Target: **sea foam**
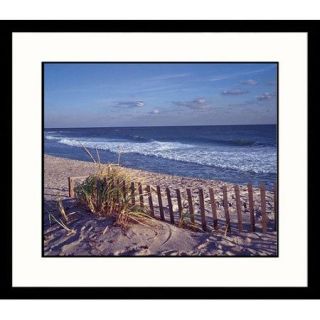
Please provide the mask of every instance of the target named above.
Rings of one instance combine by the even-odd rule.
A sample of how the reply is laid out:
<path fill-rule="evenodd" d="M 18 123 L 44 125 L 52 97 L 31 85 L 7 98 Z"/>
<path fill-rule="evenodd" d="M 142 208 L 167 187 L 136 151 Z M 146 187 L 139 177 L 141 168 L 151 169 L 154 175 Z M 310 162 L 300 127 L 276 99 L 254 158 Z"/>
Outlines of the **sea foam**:
<path fill-rule="evenodd" d="M 230 169 L 256 173 L 276 173 L 276 152 L 275 148 L 254 146 L 247 147 L 241 146 L 228 147 L 224 146 L 203 146 L 178 142 L 166 142 L 160 141 L 136 142 L 127 140 L 115 139 L 105 139 L 101 140 L 82 137 L 72 138 L 63 138 L 49 135 L 45 137 L 50 140 L 57 140 L 59 143 L 75 147 L 82 147 L 81 144 L 88 148 L 96 148 L 100 150 L 105 150 L 116 153 L 133 153 L 178 161 L 200 164 L 201 165 L 212 166 L 225 169 Z"/>

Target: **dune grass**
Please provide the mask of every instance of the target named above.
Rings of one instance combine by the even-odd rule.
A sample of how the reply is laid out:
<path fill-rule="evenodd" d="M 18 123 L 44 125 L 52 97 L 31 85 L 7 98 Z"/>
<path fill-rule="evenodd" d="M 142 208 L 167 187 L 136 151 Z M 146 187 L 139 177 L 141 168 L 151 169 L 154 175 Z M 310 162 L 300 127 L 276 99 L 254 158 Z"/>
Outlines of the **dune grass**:
<path fill-rule="evenodd" d="M 127 227 L 130 222 L 139 223 L 145 225 L 149 225 L 152 218 L 149 214 L 149 208 L 141 206 L 135 202 L 133 205 L 129 188 L 131 179 L 119 165 L 103 164 L 101 163 L 98 150 L 96 148 L 97 157 L 97 161 L 93 156 L 88 149 L 83 146 L 86 152 L 97 166 L 97 172 L 89 176 L 81 183 L 76 186 L 74 191 L 77 199 L 84 205 L 94 214 L 98 216 L 110 216 L 115 217 L 116 223 L 122 227 Z"/>

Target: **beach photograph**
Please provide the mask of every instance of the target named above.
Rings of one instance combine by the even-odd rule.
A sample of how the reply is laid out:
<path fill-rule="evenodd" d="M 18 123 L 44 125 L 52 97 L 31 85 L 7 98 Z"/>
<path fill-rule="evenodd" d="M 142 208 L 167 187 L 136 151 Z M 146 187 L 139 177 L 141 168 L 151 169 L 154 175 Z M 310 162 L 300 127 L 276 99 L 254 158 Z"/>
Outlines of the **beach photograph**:
<path fill-rule="evenodd" d="M 278 257 L 278 251 L 278 111 L 278 64 L 273 62 L 42 62 L 43 123 L 43 169 L 42 256 L 49 257 Z"/>

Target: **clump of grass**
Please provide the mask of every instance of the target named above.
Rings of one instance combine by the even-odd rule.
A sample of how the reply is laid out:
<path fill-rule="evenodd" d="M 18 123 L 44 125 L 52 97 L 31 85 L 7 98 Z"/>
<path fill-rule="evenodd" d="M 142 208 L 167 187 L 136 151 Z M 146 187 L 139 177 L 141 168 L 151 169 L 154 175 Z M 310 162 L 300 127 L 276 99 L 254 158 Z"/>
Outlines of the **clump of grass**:
<path fill-rule="evenodd" d="M 50 213 L 48 217 L 51 225 L 52 221 L 56 222 L 58 224 L 64 229 L 68 232 L 67 233 L 68 236 L 76 234 L 76 230 L 74 229 L 69 228 L 67 224 L 69 221 L 69 219 L 65 211 L 61 198 L 58 198 L 57 203 L 57 207 L 59 212 L 61 216 L 61 218 L 58 218 L 54 216 L 54 215 Z"/>
<path fill-rule="evenodd" d="M 101 216 L 114 216 L 119 225 L 125 227 L 131 222 L 135 222 L 143 224 L 146 220 L 151 219 L 147 209 L 137 204 L 132 204 L 131 200 L 131 196 L 128 189 L 130 181 L 128 177 L 124 175 L 120 168 L 115 167 L 113 168 L 109 168 L 105 173 L 103 170 L 86 178 L 82 183 L 75 187 L 76 198 L 83 204 L 87 206 L 92 213 Z"/>
<path fill-rule="evenodd" d="M 67 235 L 72 235 L 76 234 L 76 230 L 69 228 L 61 219 L 57 219 L 54 215 L 50 214 L 49 213 L 49 218 L 50 224 L 53 219 L 56 223 L 57 223 L 64 229 L 68 232 Z"/>
<path fill-rule="evenodd" d="M 181 216 L 178 223 L 178 227 L 182 228 L 187 229 L 198 232 L 202 232 L 203 231 L 201 227 L 195 223 L 193 223 L 191 222 L 188 202 L 185 200 L 183 200 L 182 205 L 182 211 Z"/>
<path fill-rule="evenodd" d="M 80 142 L 78 143 L 80 143 L 82 147 L 92 160 L 95 164 L 96 162 L 96 161 L 90 151 Z"/>
<path fill-rule="evenodd" d="M 69 222 L 67 221 L 69 220 L 64 208 L 61 198 L 59 198 L 57 202 L 58 204 L 58 208 L 61 215 L 65 221 L 65 222 Z"/>
<path fill-rule="evenodd" d="M 184 200 L 183 199 L 182 206 L 182 210 L 180 218 L 178 224 L 179 227 L 183 228 L 187 228 L 189 224 L 189 222 L 185 219 L 187 218 L 191 217 L 190 216 L 188 209 L 188 203 Z"/>
<path fill-rule="evenodd" d="M 91 157 L 94 162 L 98 164 L 98 169 L 96 173 L 88 176 L 84 181 L 75 187 L 75 192 L 76 198 L 94 214 L 100 216 L 114 216 L 117 224 L 125 228 L 132 222 L 148 225 L 152 218 L 149 214 L 148 209 L 137 204 L 132 204 L 131 200 L 131 196 L 129 188 L 131 182 L 129 177 L 121 167 L 108 164 L 101 164 L 100 157 L 97 149 L 96 148 L 97 158 L 97 162 L 88 149 L 83 146 L 87 154 Z"/>

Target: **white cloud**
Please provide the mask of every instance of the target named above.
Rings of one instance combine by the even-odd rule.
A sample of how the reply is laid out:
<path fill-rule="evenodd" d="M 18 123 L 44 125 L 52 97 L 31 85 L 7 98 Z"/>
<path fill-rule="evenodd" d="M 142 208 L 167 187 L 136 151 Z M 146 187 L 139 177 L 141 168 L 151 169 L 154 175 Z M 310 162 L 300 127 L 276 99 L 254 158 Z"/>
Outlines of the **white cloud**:
<path fill-rule="evenodd" d="M 240 82 L 241 84 L 250 85 L 256 85 L 258 82 L 257 81 L 252 79 L 247 79 L 249 80 L 244 80 Z"/>
<path fill-rule="evenodd" d="M 205 109 L 209 107 L 209 105 L 205 99 L 201 97 L 202 98 L 197 98 L 191 101 L 182 101 L 174 102 L 175 105 L 185 107 L 196 110 L 201 110 Z"/>
<path fill-rule="evenodd" d="M 225 95 L 238 95 L 247 94 L 248 92 L 247 90 L 237 89 L 230 89 L 222 91 L 222 94 Z"/>
<path fill-rule="evenodd" d="M 269 100 L 274 97 L 274 94 L 267 92 L 264 93 L 256 97 L 258 101 L 259 100 L 260 101 Z"/>
<path fill-rule="evenodd" d="M 137 107 L 140 108 L 144 106 L 145 105 L 144 101 L 139 100 L 135 100 L 133 101 L 120 101 L 115 104 L 114 107 L 120 107 L 129 108 L 133 108 Z"/>
<path fill-rule="evenodd" d="M 144 106 L 144 102 L 142 101 L 136 101 L 135 104 L 137 107 L 143 107 Z"/>

